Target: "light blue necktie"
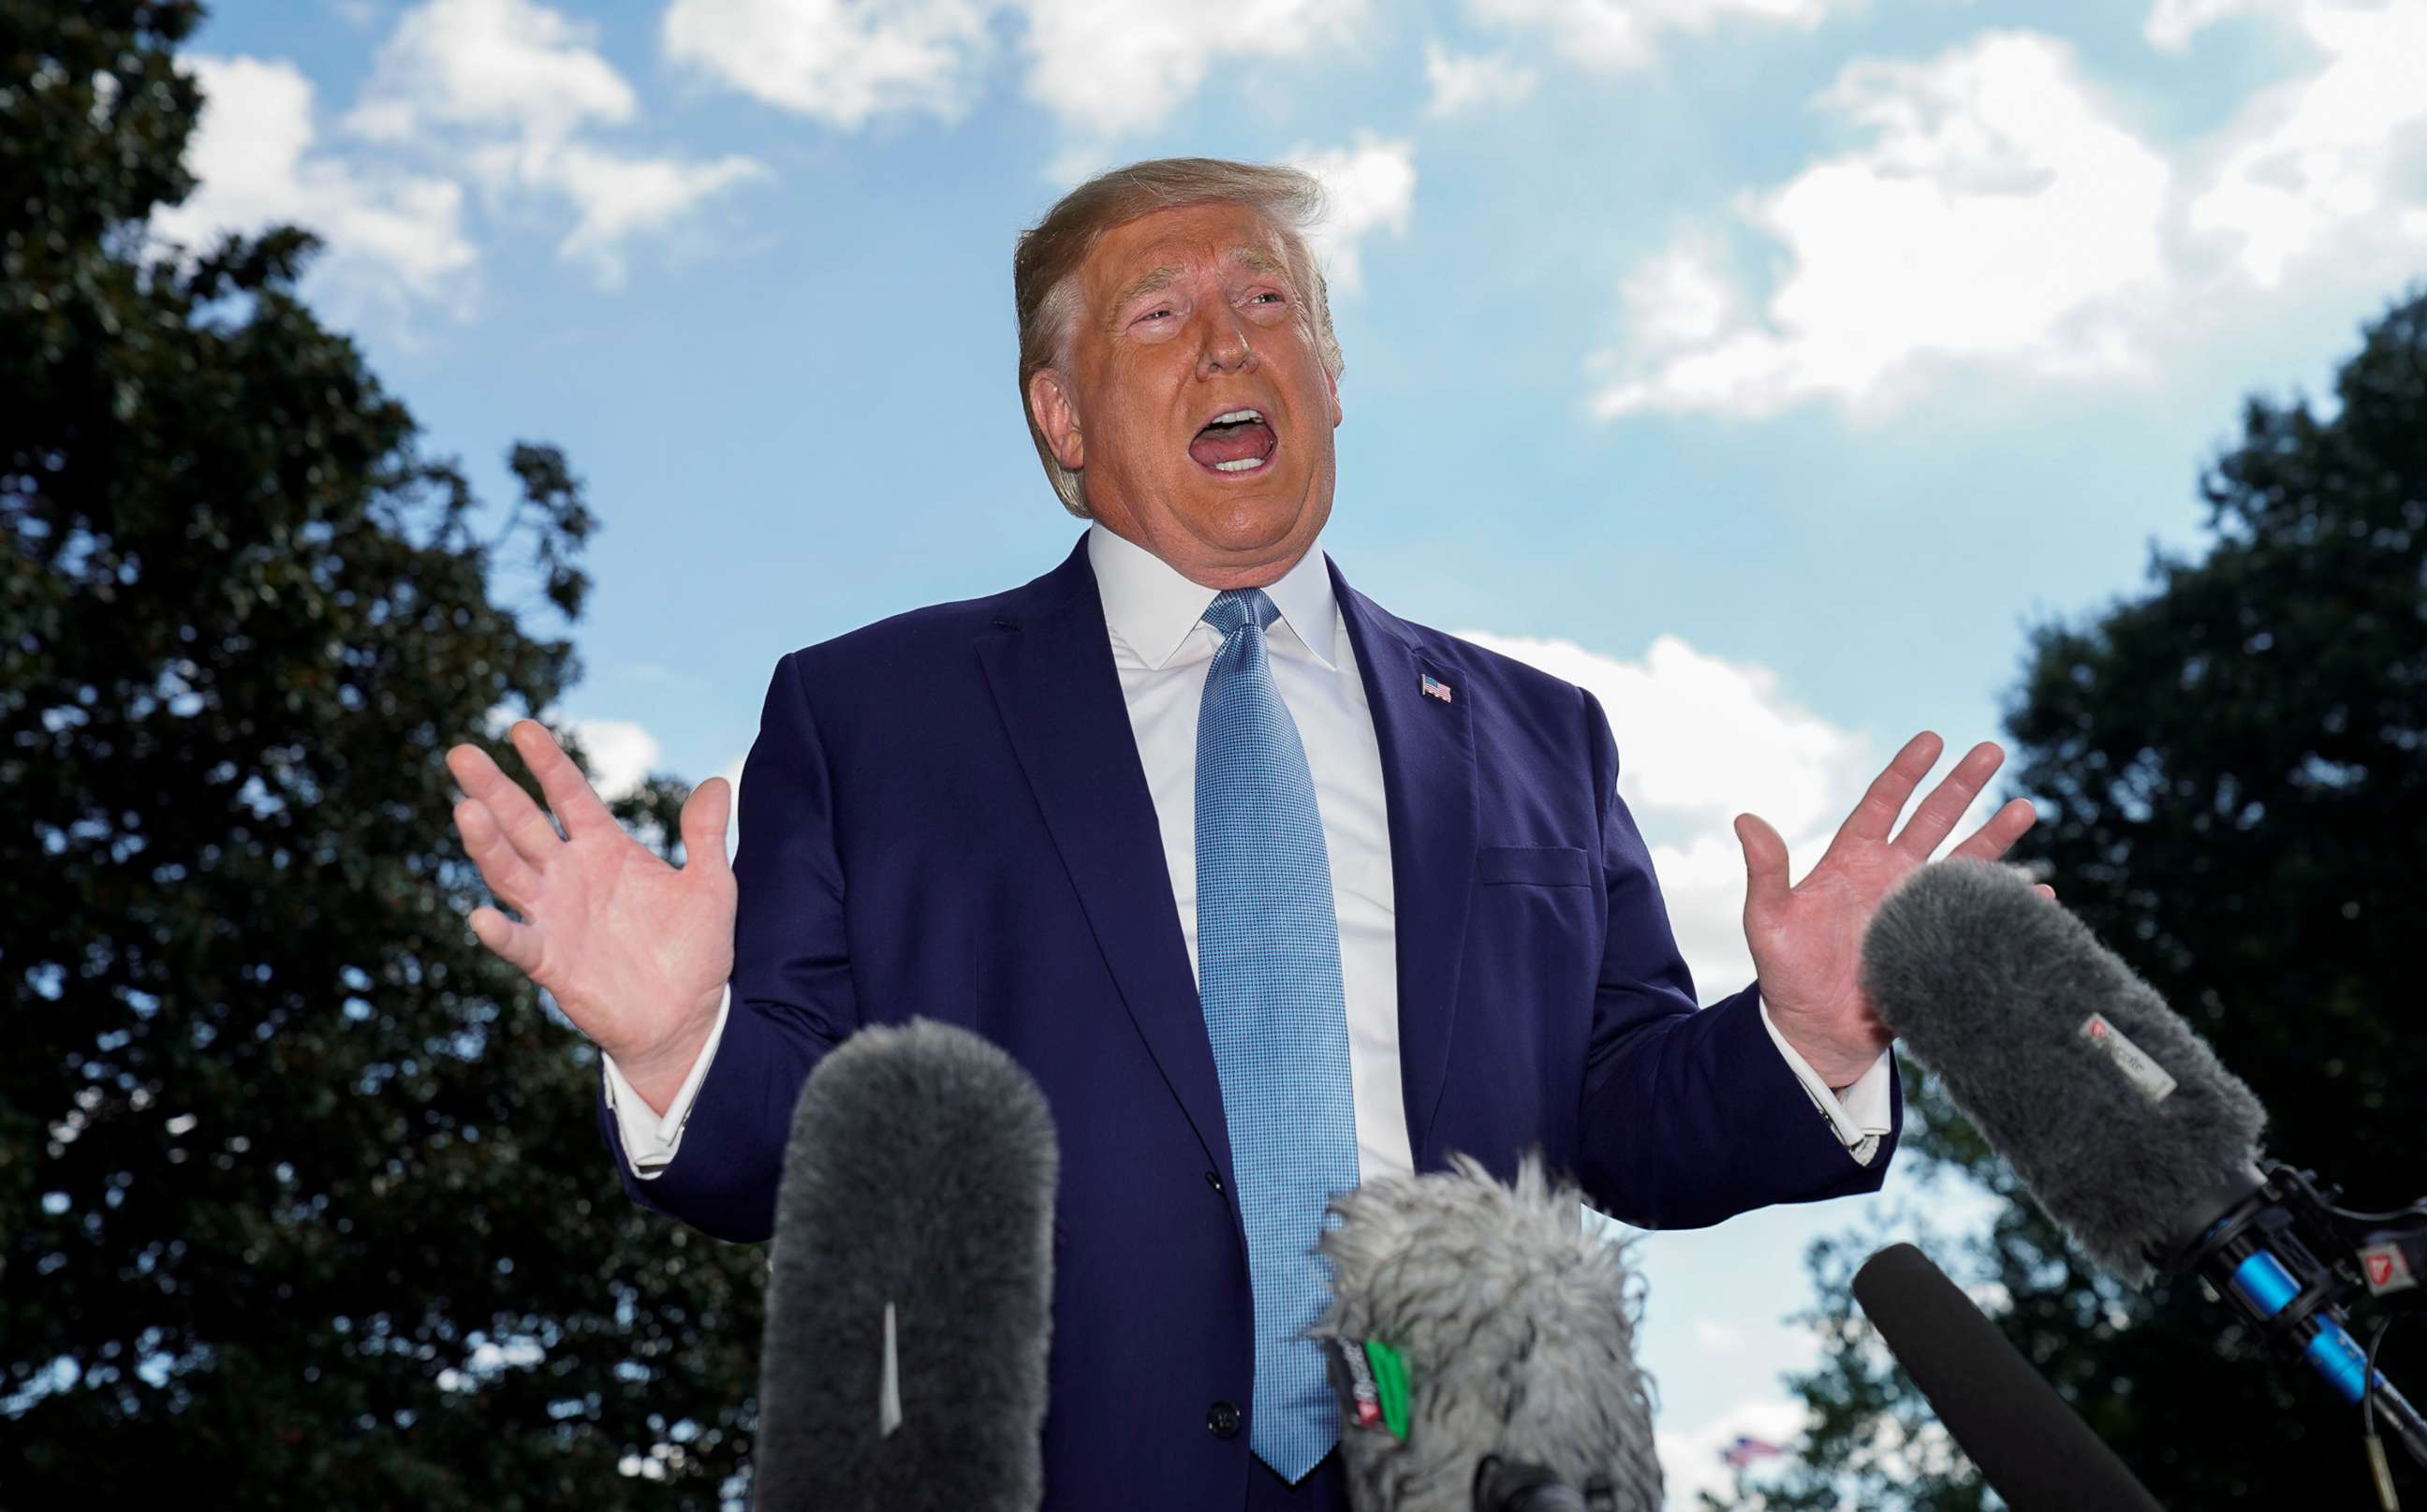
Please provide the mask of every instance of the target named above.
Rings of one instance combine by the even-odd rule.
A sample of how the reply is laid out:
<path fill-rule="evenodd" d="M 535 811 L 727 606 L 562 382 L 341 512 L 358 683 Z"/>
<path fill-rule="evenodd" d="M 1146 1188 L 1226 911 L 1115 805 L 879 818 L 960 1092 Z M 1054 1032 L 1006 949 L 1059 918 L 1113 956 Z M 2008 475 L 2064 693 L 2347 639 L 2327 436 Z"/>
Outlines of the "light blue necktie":
<path fill-rule="evenodd" d="M 1338 1416 L 1320 1348 L 1303 1336 L 1328 1302 L 1329 1276 L 1313 1251 L 1331 1194 L 1357 1186 L 1359 1171 L 1339 940 L 1327 850 L 1305 750 L 1272 677 L 1264 632 L 1279 611 L 1261 589 L 1221 592 L 1202 617 L 1223 636 L 1203 690 L 1197 741 L 1196 791 L 1197 921 L 1200 998 L 1218 1073 L 1249 1260 L 1253 1297 L 1255 1365 L 1249 1441 L 1254 1454 L 1294 1485 L 1323 1457 L 1339 1437 Z"/>

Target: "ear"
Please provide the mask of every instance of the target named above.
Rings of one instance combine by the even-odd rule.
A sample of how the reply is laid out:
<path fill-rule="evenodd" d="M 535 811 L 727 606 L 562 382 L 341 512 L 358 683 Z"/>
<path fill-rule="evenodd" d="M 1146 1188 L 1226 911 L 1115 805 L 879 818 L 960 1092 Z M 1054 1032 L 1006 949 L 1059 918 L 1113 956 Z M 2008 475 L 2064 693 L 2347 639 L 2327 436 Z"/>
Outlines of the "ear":
<path fill-rule="evenodd" d="M 1344 412 L 1341 400 L 1337 375 L 1326 369 L 1325 378 L 1333 427 L 1337 429 L 1344 422 Z"/>
<path fill-rule="evenodd" d="M 1058 463 L 1067 470 L 1074 473 L 1083 470 L 1084 448 L 1075 404 L 1063 376 L 1049 368 L 1031 374 L 1027 394 L 1031 415 Z"/>

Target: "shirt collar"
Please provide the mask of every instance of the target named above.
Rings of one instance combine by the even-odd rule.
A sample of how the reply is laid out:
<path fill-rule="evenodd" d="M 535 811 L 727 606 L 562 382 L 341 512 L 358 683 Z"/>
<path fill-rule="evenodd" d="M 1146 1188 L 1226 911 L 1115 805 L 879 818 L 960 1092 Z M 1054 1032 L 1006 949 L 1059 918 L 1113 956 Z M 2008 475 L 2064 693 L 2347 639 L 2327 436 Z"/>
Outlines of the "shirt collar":
<path fill-rule="evenodd" d="M 1087 550 L 1109 626 L 1148 667 L 1159 670 L 1181 649 L 1217 593 L 1192 581 L 1152 553 L 1098 524 L 1090 525 Z M 1279 620 L 1327 670 L 1335 670 L 1336 609 L 1330 579 L 1321 550 L 1311 547 L 1282 577 L 1263 589 L 1279 611 Z"/>

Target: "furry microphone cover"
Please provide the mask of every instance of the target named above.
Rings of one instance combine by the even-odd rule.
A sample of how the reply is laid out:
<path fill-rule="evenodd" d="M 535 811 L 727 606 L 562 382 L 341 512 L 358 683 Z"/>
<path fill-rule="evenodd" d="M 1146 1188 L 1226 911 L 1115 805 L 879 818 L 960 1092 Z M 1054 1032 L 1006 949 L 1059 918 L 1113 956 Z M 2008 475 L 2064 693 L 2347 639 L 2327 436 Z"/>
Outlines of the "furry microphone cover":
<path fill-rule="evenodd" d="M 753 1504 L 758 1508 L 832 1512 L 1012 1512 L 1039 1505 L 1051 1291 L 1051 1234 L 1059 1151 L 1046 1099 L 1032 1079 L 998 1047 L 966 1031 L 915 1018 L 905 1028 L 867 1027 L 826 1056 L 803 1087 L 779 1189 L 765 1328 Z M 888 1373 L 888 1306 L 892 1309 L 894 1371 Z"/>
<path fill-rule="evenodd" d="M 2266 1116 L 2257 1099 L 2159 995 L 2066 910 L 2038 894 L 2029 879 L 2003 865 L 1960 858 L 1925 866 L 1882 902 L 1865 941 L 1863 981 L 1879 1016 L 1945 1084 L 1950 1097 L 2014 1169 L 2044 1210 L 2102 1267 L 2137 1285 L 2152 1275 L 2147 1252 L 2251 1168 Z"/>
<path fill-rule="evenodd" d="M 1477 1466 L 1486 1455 L 1542 1465 L 1573 1488 L 1600 1476 L 1612 1486 L 1617 1512 L 1659 1512 L 1663 1483 L 1653 1446 L 1650 1382 L 1634 1359 L 1637 1300 L 1625 1245 L 1584 1234 L 1577 1190 L 1548 1179 L 1538 1157 L 1527 1157 L 1512 1188 L 1495 1182 L 1480 1163 L 1460 1155 L 1450 1173 L 1377 1179 L 1332 1199 L 1341 1222 L 1319 1244 L 1335 1270 L 1334 1303 L 1313 1334 L 1355 1347 L 1372 1340 L 1393 1346 L 1407 1362 L 1410 1391 L 1405 1440 L 1380 1428 L 1344 1424 L 1342 1447 L 1353 1504 L 1361 1512 L 1471 1512 Z"/>

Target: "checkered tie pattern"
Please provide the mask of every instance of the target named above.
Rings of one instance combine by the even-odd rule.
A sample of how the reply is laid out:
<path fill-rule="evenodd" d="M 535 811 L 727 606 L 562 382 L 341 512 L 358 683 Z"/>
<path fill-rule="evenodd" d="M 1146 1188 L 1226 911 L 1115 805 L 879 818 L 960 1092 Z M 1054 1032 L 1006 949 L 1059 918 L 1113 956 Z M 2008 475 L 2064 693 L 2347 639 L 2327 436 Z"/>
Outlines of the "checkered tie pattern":
<path fill-rule="evenodd" d="M 1249 1441 L 1256 1455 L 1294 1485 L 1319 1461 L 1338 1439 L 1339 1419 L 1320 1349 L 1304 1335 L 1329 1301 L 1329 1276 L 1313 1253 L 1330 1195 L 1358 1185 L 1359 1170 L 1339 939 L 1327 848 L 1305 750 L 1271 674 L 1265 632 L 1279 611 L 1261 589 L 1218 593 L 1202 618 L 1223 636 L 1203 689 L 1197 741 L 1196 791 L 1197 922 L 1200 998 L 1219 1077 L 1253 1289 L 1255 1367 Z"/>

